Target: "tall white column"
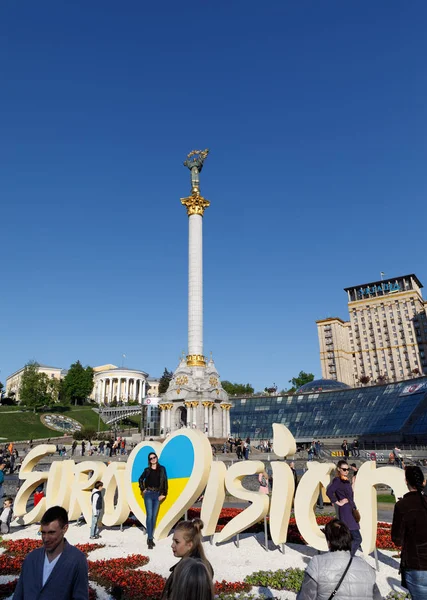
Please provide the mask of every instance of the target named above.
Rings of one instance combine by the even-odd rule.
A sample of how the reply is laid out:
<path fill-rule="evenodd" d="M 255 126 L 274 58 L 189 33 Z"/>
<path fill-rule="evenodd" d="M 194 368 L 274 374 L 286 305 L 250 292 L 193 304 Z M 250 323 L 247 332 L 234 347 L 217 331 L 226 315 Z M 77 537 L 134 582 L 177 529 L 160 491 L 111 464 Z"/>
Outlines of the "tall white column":
<path fill-rule="evenodd" d="M 213 425 L 213 405 L 210 405 L 208 410 L 209 410 L 208 432 L 208 435 L 212 437 L 213 435 L 214 428 Z"/>
<path fill-rule="evenodd" d="M 117 400 L 120 401 L 121 393 L 121 379 L 119 376 L 117 384 Z"/>
<path fill-rule="evenodd" d="M 170 408 L 168 408 L 167 413 L 167 427 L 168 431 L 171 431 L 171 423 L 172 409 Z"/>
<path fill-rule="evenodd" d="M 223 438 L 226 434 L 225 435 L 226 421 L 226 412 L 224 408 L 222 407 L 221 406 L 222 416 L 222 436 Z"/>
<path fill-rule="evenodd" d="M 206 402 L 204 405 L 204 428 L 205 432 L 207 427 L 208 428 L 209 419 L 208 410 L 208 405 Z"/>
<path fill-rule="evenodd" d="M 165 433 L 165 415 L 166 413 L 164 409 L 161 409 L 160 418 L 160 433 Z"/>
<path fill-rule="evenodd" d="M 129 391 L 129 379 L 128 376 L 125 380 L 125 392 L 126 402 L 128 401 Z"/>
<path fill-rule="evenodd" d="M 106 402 L 105 401 L 106 389 L 106 379 L 103 379 L 102 382 L 102 403 Z"/>
<path fill-rule="evenodd" d="M 143 390 L 142 381 L 140 378 L 139 383 L 139 391 L 138 400 L 141 405 L 142 402 L 143 394 Z"/>
<path fill-rule="evenodd" d="M 146 381 L 144 378 L 142 388 L 142 397 L 145 398 L 146 396 Z"/>
<path fill-rule="evenodd" d="M 232 433 L 231 432 L 230 414 L 230 408 L 228 408 L 226 412 L 227 416 L 227 430 L 226 434 L 227 436 Z"/>
<path fill-rule="evenodd" d="M 192 423 L 195 427 L 197 424 L 197 418 L 198 404 L 194 403 L 193 405 L 192 416 Z"/>
<path fill-rule="evenodd" d="M 110 384 L 109 382 L 110 387 L 109 390 L 110 402 L 114 401 L 113 400 L 113 380 L 114 379 L 110 378 L 109 379 Z"/>
<path fill-rule="evenodd" d="M 192 409 L 191 404 L 187 404 L 189 405 L 186 405 L 187 411 L 187 420 L 186 425 L 187 427 L 191 427 L 192 419 Z"/>
<path fill-rule="evenodd" d="M 188 300 L 188 355 L 203 355 L 203 262 L 202 229 L 203 217 L 198 214 L 193 214 L 189 216 L 189 270 L 188 275 L 189 279 Z"/>

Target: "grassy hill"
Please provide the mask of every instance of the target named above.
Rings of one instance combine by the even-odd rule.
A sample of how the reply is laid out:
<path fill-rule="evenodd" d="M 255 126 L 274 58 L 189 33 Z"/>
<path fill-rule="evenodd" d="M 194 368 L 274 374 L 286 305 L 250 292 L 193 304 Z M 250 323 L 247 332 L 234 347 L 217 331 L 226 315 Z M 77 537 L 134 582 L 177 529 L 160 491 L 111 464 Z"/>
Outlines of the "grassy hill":
<path fill-rule="evenodd" d="M 40 419 L 41 414 L 49 414 L 47 413 L 35 413 L 31 411 L 22 412 L 22 407 L 10 406 L 2 406 L 0 409 L 0 442 L 46 438 L 60 436 L 61 432 L 57 432 L 44 426 Z M 98 429 L 98 415 L 88 406 L 75 406 L 69 407 L 61 413 L 74 419 L 80 423 L 85 428 Z M 108 430 L 108 426 L 104 424 L 101 419 L 100 424 L 100 431 Z"/>

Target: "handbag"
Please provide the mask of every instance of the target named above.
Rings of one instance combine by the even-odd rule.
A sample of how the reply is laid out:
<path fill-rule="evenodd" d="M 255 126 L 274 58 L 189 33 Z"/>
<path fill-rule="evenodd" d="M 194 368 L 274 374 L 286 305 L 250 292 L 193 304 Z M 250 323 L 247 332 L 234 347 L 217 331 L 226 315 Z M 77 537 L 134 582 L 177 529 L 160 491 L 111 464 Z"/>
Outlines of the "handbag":
<path fill-rule="evenodd" d="M 332 600 L 336 594 L 350 566 L 352 562 L 353 558 L 353 556 L 351 556 L 349 562 L 346 567 L 346 568 L 337 585 L 334 590 L 329 597 L 328 600 Z"/>
<path fill-rule="evenodd" d="M 353 508 L 355 509 L 352 509 L 352 513 L 354 520 L 355 518 L 356 523 L 359 523 L 361 519 L 360 513 L 357 508 Z"/>

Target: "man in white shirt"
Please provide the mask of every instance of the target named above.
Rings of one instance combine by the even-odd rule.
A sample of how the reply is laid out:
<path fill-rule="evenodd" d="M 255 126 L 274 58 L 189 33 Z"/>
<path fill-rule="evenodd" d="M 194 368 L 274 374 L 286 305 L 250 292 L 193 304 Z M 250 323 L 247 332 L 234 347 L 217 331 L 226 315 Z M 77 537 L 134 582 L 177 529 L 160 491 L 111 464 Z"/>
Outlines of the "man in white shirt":
<path fill-rule="evenodd" d="M 47 510 L 41 520 L 41 533 L 43 546 L 29 553 L 25 559 L 14 595 L 13 600 L 84 600 L 88 600 L 89 595 L 88 578 L 88 566 L 86 557 L 82 552 L 68 543 L 64 536 L 68 528 L 68 515 L 65 509 L 59 506 L 54 506 Z"/>
<path fill-rule="evenodd" d="M 99 523 L 101 515 L 103 508 L 103 495 L 102 497 L 103 481 L 97 481 L 94 486 L 91 496 L 92 515 L 92 519 L 90 535 L 90 539 L 96 539 L 100 538 L 99 531 Z"/>

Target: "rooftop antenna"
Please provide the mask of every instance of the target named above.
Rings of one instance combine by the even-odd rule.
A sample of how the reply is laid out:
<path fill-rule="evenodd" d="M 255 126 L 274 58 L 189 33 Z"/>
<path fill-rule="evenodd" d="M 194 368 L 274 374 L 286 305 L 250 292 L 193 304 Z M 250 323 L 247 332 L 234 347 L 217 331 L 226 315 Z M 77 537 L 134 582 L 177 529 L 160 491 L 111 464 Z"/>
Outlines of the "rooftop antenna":
<path fill-rule="evenodd" d="M 385 274 L 384 272 L 380 272 L 381 280 L 382 282 L 384 279 Z"/>

